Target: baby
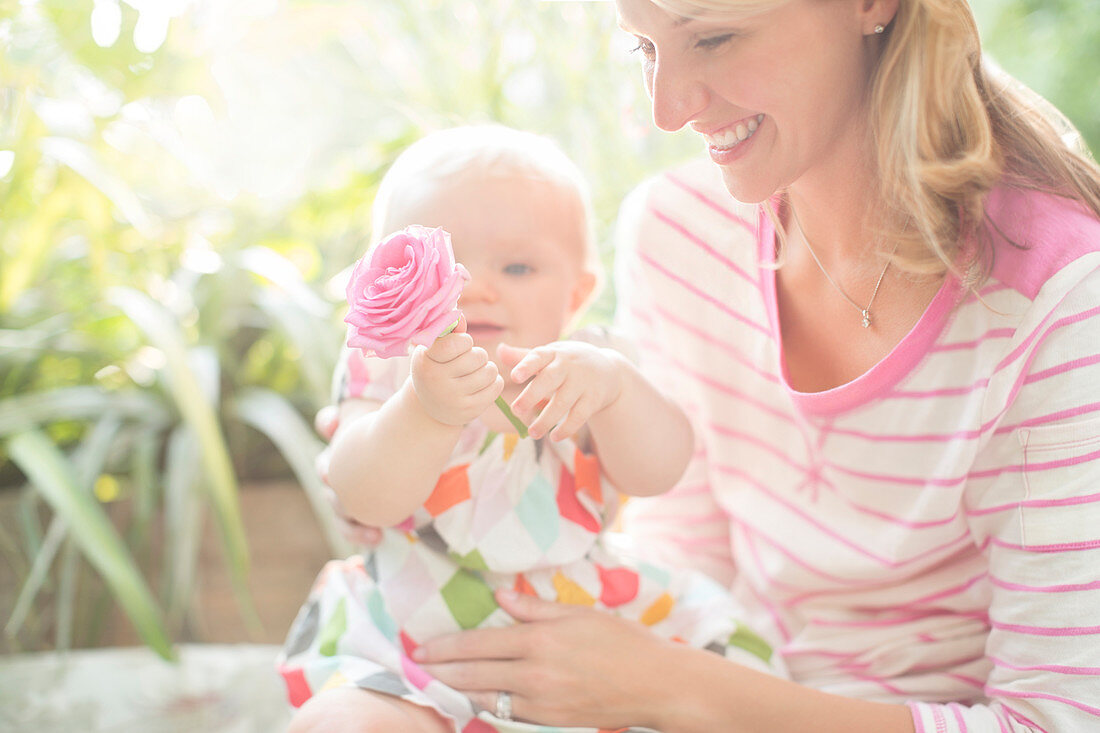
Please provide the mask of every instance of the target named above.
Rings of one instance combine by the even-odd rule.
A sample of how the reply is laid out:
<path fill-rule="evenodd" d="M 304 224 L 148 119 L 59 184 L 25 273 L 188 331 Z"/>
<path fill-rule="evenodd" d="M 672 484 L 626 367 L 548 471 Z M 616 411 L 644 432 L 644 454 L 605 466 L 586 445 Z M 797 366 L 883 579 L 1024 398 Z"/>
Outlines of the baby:
<path fill-rule="evenodd" d="M 514 622 L 495 602 L 494 591 L 505 588 L 564 603 L 583 604 L 639 621 L 666 638 L 714 650 L 746 664 L 771 670 L 771 648 L 735 620 L 736 610 L 722 588 L 704 577 L 620 558 L 606 546 L 602 532 L 616 514 L 618 493 L 642 496 L 666 491 L 680 478 L 694 447 L 687 417 L 600 335 L 560 340 L 598 289 L 600 274 L 583 177 L 567 157 L 546 138 L 497 126 L 454 128 L 429 135 L 406 150 L 386 174 L 375 201 L 374 230 L 384 234 L 412 224 L 444 227 L 451 235 L 456 256 L 472 275 L 458 302 L 464 317 L 455 331 L 405 357 L 382 359 L 346 349 L 337 379 L 340 426 L 332 442 L 328 479 L 349 516 L 365 525 L 387 527 L 379 544 L 363 555 L 326 565 L 289 634 L 279 665 L 294 706 L 305 704 L 292 721 L 291 731 L 561 731 L 511 720 L 506 693 L 492 712 L 478 709 L 467 696 L 431 677 L 411 660 L 417 645 L 440 634 Z M 493 402 L 501 394 L 530 431 L 522 439 Z"/>

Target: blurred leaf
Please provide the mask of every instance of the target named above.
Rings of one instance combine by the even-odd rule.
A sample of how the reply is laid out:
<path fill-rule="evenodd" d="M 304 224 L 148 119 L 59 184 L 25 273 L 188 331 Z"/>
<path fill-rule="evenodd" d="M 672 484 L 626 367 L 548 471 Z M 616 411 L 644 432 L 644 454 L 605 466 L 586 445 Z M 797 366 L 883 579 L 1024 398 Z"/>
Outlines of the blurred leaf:
<path fill-rule="evenodd" d="M 312 429 L 283 397 L 271 391 L 260 389 L 243 390 L 231 403 L 230 407 L 240 419 L 268 437 L 278 448 L 290 466 L 299 482 L 305 490 L 316 517 L 335 556 L 342 557 L 349 555 L 354 549 L 340 534 L 334 513 L 324 494 L 326 488 L 316 470 L 315 462 L 324 445 L 315 435 Z"/>
<path fill-rule="evenodd" d="M 125 392 L 110 392 L 94 386 L 77 386 L 18 396 L 8 397 L 0 400 L 0 437 L 5 435 L 61 420 L 92 420 L 109 411 L 121 418 L 133 419 L 145 423 L 150 430 L 160 429 L 170 423 L 169 415 L 163 404 L 148 392 L 129 391 Z"/>
<path fill-rule="evenodd" d="M 28 431 L 16 435 L 9 441 L 9 453 L 66 525 L 85 556 L 106 581 L 145 642 L 164 659 L 174 659 L 175 655 L 165 631 L 157 605 L 125 546 L 104 512 L 87 494 L 79 489 L 73 469 L 62 453 L 39 431 Z"/>
<path fill-rule="evenodd" d="M 257 617 L 249 599 L 246 582 L 249 568 L 247 541 L 240 512 L 238 484 L 217 417 L 192 367 L 182 334 L 176 323 L 161 305 L 141 292 L 126 288 L 113 288 L 109 294 L 110 300 L 126 313 L 146 335 L 149 340 L 165 354 L 168 385 L 180 414 L 197 439 L 207 480 L 206 489 L 213 503 L 215 516 L 226 552 L 233 585 L 245 620 L 254 628 L 257 624 Z"/>

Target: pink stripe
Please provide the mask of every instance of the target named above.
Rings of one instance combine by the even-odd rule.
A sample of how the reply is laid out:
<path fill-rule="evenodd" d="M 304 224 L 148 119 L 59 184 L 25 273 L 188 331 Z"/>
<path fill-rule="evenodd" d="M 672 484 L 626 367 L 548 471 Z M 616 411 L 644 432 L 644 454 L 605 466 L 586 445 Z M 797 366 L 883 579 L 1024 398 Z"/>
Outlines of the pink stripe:
<path fill-rule="evenodd" d="M 982 690 L 986 684 L 986 680 L 980 680 L 971 676 L 954 673 L 946 673 L 946 676 L 950 678 L 975 687 Z"/>
<path fill-rule="evenodd" d="M 854 672 L 849 672 L 850 676 L 861 681 L 872 683 L 896 695 L 903 696 L 907 696 L 907 693 L 898 687 L 888 682 L 888 678 Z"/>
<path fill-rule="evenodd" d="M 1082 636 L 1100 634 L 1100 626 L 1080 627 L 1043 627 L 1027 625 L 1013 624 L 991 621 L 990 626 L 994 629 L 1039 636 L 1066 637 L 1071 636 Z"/>
<path fill-rule="evenodd" d="M 863 439 L 876 442 L 920 443 L 927 442 L 945 442 L 975 439 L 982 435 L 983 429 L 962 430 L 949 433 L 907 434 L 891 434 L 871 433 L 852 429 L 834 428 L 834 433 Z"/>
<path fill-rule="evenodd" d="M 723 473 L 740 479 L 766 497 L 782 506 L 816 528 L 825 535 L 863 556 L 875 560 L 886 567 L 895 568 L 902 567 L 915 561 L 936 553 L 969 537 L 969 533 L 965 532 L 962 536 L 910 558 L 896 561 L 877 554 L 851 541 L 842 534 L 831 529 L 822 522 L 792 503 L 772 492 L 742 469 L 719 464 L 715 467 Z"/>
<path fill-rule="evenodd" d="M 1016 424 L 998 427 L 995 431 L 995 434 L 1000 434 L 1008 432 L 1012 432 L 1020 428 L 1030 427 L 1094 412 L 1100 410 L 1100 403 L 1092 403 L 1082 406 L 1064 410 L 1047 415 L 1029 419 Z"/>
<path fill-rule="evenodd" d="M 1006 369 L 1020 357 L 1042 331 L 1028 360 L 1033 359 L 1040 344 L 1052 333 L 1062 327 L 1080 322 L 1100 313 L 1100 306 L 1078 314 L 1061 318 L 1048 326 L 1047 321 L 1050 315 L 1015 349 L 994 368 L 994 376 Z M 965 395 L 988 386 L 991 378 L 983 378 L 967 386 L 931 390 L 896 390 L 891 393 L 892 397 L 908 399 Z M 1087 364 L 1078 364 L 1082 359 L 1055 367 L 1030 375 L 1024 376 L 1023 383 L 1028 384 L 1062 373 Z"/>
<path fill-rule="evenodd" d="M 1041 733 L 1049 733 L 1047 730 L 1030 719 L 1017 711 L 1002 701 L 1000 704 L 1008 715 L 1027 726 Z M 1002 730 L 1006 730 L 998 714 L 997 719 L 1002 726 Z"/>
<path fill-rule="evenodd" d="M 807 467 L 797 462 L 783 450 L 762 439 L 755 436 L 715 422 L 711 422 L 707 425 L 714 433 L 743 442 L 767 452 L 791 468 L 804 473 L 808 471 Z M 726 468 L 718 464 L 718 468 Z"/>
<path fill-rule="evenodd" d="M 911 701 L 906 703 L 910 709 L 915 728 L 915 733 L 927 733 L 923 723 L 922 715 L 920 711 L 921 704 Z"/>
<path fill-rule="evenodd" d="M 741 351 L 734 346 L 718 339 L 710 333 L 682 319 L 671 311 L 660 306 L 655 306 L 655 312 L 664 319 L 670 323 L 714 346 L 724 351 L 740 364 L 765 380 L 778 384 L 780 380 L 778 376 L 759 367 L 748 359 Z M 667 348 L 668 344 L 662 344 Z"/>
<path fill-rule="evenodd" d="M 819 650 L 812 650 L 805 649 L 799 650 L 784 651 L 784 658 L 808 656 L 813 657 L 819 657 L 827 659 L 842 661 L 851 659 L 859 654 L 859 652 L 838 652 Z M 857 666 L 853 663 L 852 665 L 845 665 L 841 664 L 837 666 Z"/>
<path fill-rule="evenodd" d="M 1039 545 L 1025 545 L 1012 543 L 992 537 L 989 541 L 995 546 L 1015 550 L 1038 553 L 1076 552 L 1096 549 L 1100 548 L 1100 539 L 1070 543 Z"/>
<path fill-rule="evenodd" d="M 1100 458 L 1100 449 L 1088 453 L 1060 460 L 1029 464 L 1025 466 L 1020 464 L 1015 464 L 978 471 L 973 471 L 964 476 L 953 478 L 939 478 L 935 477 L 925 478 L 872 473 L 846 468 L 833 463 L 823 464 L 842 474 L 873 481 L 912 486 L 949 488 L 963 484 L 969 479 L 992 478 L 1008 473 L 1018 473 L 1051 470 L 1090 462 Z"/>
<path fill-rule="evenodd" d="M 985 688 L 986 694 L 996 694 L 1011 698 L 1030 699 L 1040 699 L 1058 702 L 1065 704 L 1095 716 L 1100 716 L 1100 709 L 1089 705 L 1066 698 L 1046 693 L 1017 691 L 1001 688 L 986 686 Z"/>
<path fill-rule="evenodd" d="M 899 606 L 894 607 L 900 610 L 911 608 L 917 608 L 928 603 L 965 592 L 989 576 L 985 571 L 956 586 L 915 599 Z"/>
<path fill-rule="evenodd" d="M 723 216 L 741 225 L 752 234 L 757 235 L 756 227 L 746 220 L 730 211 L 695 188 L 687 184 L 677 177 L 666 173 L 665 178 Z"/>
<path fill-rule="evenodd" d="M 754 597 L 768 613 L 771 618 L 773 623 L 781 635 L 784 643 L 788 643 L 792 639 L 792 635 L 783 621 L 778 610 L 771 600 L 759 591 L 749 582 L 744 585 L 747 586 Z"/>
<path fill-rule="evenodd" d="M 1007 510 L 1028 507 L 1055 507 L 1087 504 L 1100 501 L 1100 492 L 1093 494 L 1058 499 L 1040 500 L 1041 499 L 1019 501 L 980 509 L 966 509 L 967 517 L 982 516 Z"/>
<path fill-rule="evenodd" d="M 990 581 L 997 586 L 1009 590 L 1028 592 L 1046 593 L 1074 592 L 1100 589 L 1100 581 L 1078 584 L 1065 584 L 1045 586 L 1033 586 L 1009 582 L 990 575 Z"/>
<path fill-rule="evenodd" d="M 863 582 L 858 580 L 843 578 L 831 574 L 810 565 L 760 530 L 731 515 L 729 520 L 744 532 L 759 537 L 773 547 L 788 559 L 808 572 L 816 576 L 836 583 L 853 587 L 863 587 Z"/>
<path fill-rule="evenodd" d="M 978 389 L 986 387 L 989 383 L 989 378 L 983 378 L 969 385 L 950 388 L 944 388 L 932 390 L 894 390 L 888 395 L 892 398 L 905 399 L 921 399 L 935 397 L 945 397 L 966 395 L 973 392 Z"/>
<path fill-rule="evenodd" d="M 994 657 L 989 657 L 996 666 L 1019 671 L 1048 671 L 1062 674 L 1094 676 L 1100 676 L 1100 667 L 1080 667 L 1060 665 L 1016 665 Z"/>
<path fill-rule="evenodd" d="M 653 216 L 707 253 L 755 288 L 759 289 L 760 285 L 757 279 L 749 274 L 726 256 L 712 247 L 699 237 L 691 232 L 683 225 L 655 208 L 650 207 L 649 211 Z"/>
<path fill-rule="evenodd" d="M 923 611 L 885 618 L 862 620 L 833 620 L 814 617 L 809 618 L 808 622 L 815 626 L 829 628 L 882 628 L 905 625 L 931 618 L 949 617 L 954 618 L 967 618 L 985 622 L 988 615 L 981 611 L 963 612 L 954 611 L 947 613 L 937 610 Z"/>
<path fill-rule="evenodd" d="M 719 310 L 752 329 L 772 339 L 772 335 L 769 329 L 747 318 L 716 298 L 701 290 L 684 278 L 672 272 L 648 255 L 643 254 L 639 257 L 655 270 L 688 291 L 719 309 Z"/>
<path fill-rule="evenodd" d="M 741 400 L 746 403 L 787 423 L 793 422 L 793 418 L 786 412 L 779 410 L 767 403 L 748 394 L 716 380 L 700 372 L 693 370 L 687 364 L 671 358 L 670 362 L 683 373 L 701 383 L 713 389 Z"/>
<path fill-rule="evenodd" d="M 956 725 L 961 733 L 967 733 L 968 729 L 962 713 L 962 707 L 956 703 L 949 703 L 947 707 L 952 713 L 955 719 Z"/>
<path fill-rule="evenodd" d="M 1100 305 L 1084 311 L 1060 318 L 1048 324 L 1055 311 L 1050 312 L 1021 344 L 1002 360 L 994 369 L 994 375 L 1018 359 L 1029 347 L 1032 341 L 1036 341 L 1036 348 L 1052 333 L 1065 326 L 1074 324 L 1087 320 L 1100 313 Z"/>
<path fill-rule="evenodd" d="M 1025 378 L 1024 383 L 1029 384 L 1046 379 L 1046 378 L 1063 374 L 1083 367 L 1092 365 L 1100 362 L 1100 355 L 1094 355 L 1092 356 L 1079 358 L 1047 369 L 1032 373 Z"/>
<path fill-rule="evenodd" d="M 946 343 L 933 346 L 929 351 L 932 352 L 942 352 L 962 350 L 971 350 L 990 340 L 1010 337 L 1015 334 L 1015 329 L 1011 328 L 995 328 L 988 331 L 980 337 L 971 341 L 961 342 Z"/>
<path fill-rule="evenodd" d="M 884 434 L 841 428 L 834 428 L 833 433 L 878 442 L 945 442 L 980 438 L 988 430 L 1000 420 L 1004 413 L 997 415 L 979 428 L 968 430 L 961 430 L 949 433 L 905 434 Z M 1064 410 L 1047 415 L 1029 419 L 1015 424 L 997 427 L 994 432 L 995 435 L 1013 432 L 1021 428 L 1034 426 L 1100 411 L 1100 403 L 1092 403 L 1087 405 Z"/>

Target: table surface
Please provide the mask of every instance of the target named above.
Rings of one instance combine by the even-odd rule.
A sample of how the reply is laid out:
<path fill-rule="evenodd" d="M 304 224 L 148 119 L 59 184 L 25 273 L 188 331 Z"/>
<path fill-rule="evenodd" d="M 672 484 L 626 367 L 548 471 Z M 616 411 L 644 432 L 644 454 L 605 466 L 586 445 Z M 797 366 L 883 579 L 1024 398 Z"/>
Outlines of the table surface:
<path fill-rule="evenodd" d="M 0 657 L 0 732 L 43 733 L 86 731 L 97 733 L 261 733 L 285 731 L 290 712 L 281 680 L 273 667 L 279 646 L 238 644 L 179 645 L 179 663 L 167 663 L 144 647 L 79 650 L 64 653 L 48 652 Z"/>

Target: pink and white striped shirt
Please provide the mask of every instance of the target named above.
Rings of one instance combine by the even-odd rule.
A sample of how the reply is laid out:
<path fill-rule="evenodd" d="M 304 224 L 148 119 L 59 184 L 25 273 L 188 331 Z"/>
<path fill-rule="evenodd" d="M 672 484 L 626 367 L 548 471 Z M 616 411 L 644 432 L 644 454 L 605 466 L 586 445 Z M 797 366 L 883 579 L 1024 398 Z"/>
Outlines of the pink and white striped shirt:
<path fill-rule="evenodd" d="M 996 236 L 994 270 L 980 301 L 949 278 L 916 326 L 884 360 L 853 382 L 821 393 L 798 393 L 786 383 L 777 324 L 774 271 L 757 265 L 772 258 L 775 230 L 762 209 L 731 200 L 714 166 L 703 160 L 650 181 L 628 199 L 616 265 L 619 326 L 638 340 L 643 369 L 685 404 L 697 428 L 697 455 L 681 484 L 667 495 L 628 504 L 624 526 L 645 546 L 668 560 L 700 567 L 729 582 L 752 624 L 777 643 L 796 681 L 834 694 L 909 704 L 919 733 L 958 731 L 1100 731 L 1100 222 L 1077 203 L 1034 192 L 998 190 L 989 198 L 988 215 L 1021 249 Z"/>

